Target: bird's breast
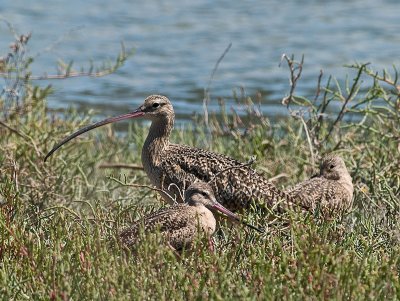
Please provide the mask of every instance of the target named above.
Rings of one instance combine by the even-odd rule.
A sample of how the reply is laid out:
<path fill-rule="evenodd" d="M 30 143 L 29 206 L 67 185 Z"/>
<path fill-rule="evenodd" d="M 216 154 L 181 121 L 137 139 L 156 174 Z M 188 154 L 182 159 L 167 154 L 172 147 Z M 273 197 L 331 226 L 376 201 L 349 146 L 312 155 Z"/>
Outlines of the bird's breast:
<path fill-rule="evenodd" d="M 216 221 L 214 216 L 212 212 L 205 207 L 203 206 L 197 206 L 196 209 L 196 215 L 198 220 L 199 226 L 203 232 L 204 231 L 207 235 L 208 236 L 210 236 L 215 232 L 216 228 Z"/>

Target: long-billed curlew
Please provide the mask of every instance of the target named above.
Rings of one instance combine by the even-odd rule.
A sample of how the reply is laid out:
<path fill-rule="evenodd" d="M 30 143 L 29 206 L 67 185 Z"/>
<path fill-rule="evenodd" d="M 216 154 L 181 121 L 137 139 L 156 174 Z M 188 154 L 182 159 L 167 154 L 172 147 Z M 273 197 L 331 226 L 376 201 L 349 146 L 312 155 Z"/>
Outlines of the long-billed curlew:
<path fill-rule="evenodd" d="M 123 230 L 120 234 L 120 240 L 124 246 L 131 247 L 139 240 L 141 226 L 145 233 L 151 233 L 159 230 L 164 240 L 175 250 L 179 251 L 185 248 L 189 248 L 193 242 L 200 234 L 205 235 L 208 239 L 212 236 L 216 229 L 216 221 L 210 209 L 218 210 L 237 222 L 241 222 L 236 215 L 225 208 L 216 201 L 214 194 L 210 185 L 203 182 L 194 182 L 185 192 L 185 203 L 174 205 L 170 207 L 161 209 L 145 217 Z M 243 222 L 242 223 L 260 232 L 261 230 Z"/>
<path fill-rule="evenodd" d="M 246 166 L 240 167 L 241 163 L 229 157 L 202 149 L 170 143 L 169 137 L 173 128 L 175 116 L 173 106 L 167 97 L 159 95 L 152 95 L 147 97 L 142 105 L 132 112 L 115 117 L 108 118 L 104 120 L 82 128 L 64 139 L 59 143 L 46 155 L 45 160 L 64 144 L 83 133 L 104 125 L 118 121 L 142 116 L 152 121 L 149 132 L 142 149 L 142 163 L 145 171 L 153 184 L 160 189 L 165 189 L 179 201 L 183 201 L 178 190 L 182 191 L 197 180 L 207 182 L 222 170 L 233 168 L 219 176 L 212 183 L 212 187 L 219 202 L 231 210 L 235 210 L 249 207 L 252 201 L 259 201 L 268 207 L 272 207 L 281 201 L 282 206 L 286 206 L 293 203 L 290 197 L 276 187 L 253 169 Z M 168 201 L 172 201 L 164 193 L 163 198 Z"/>
<path fill-rule="evenodd" d="M 336 155 L 330 155 L 325 156 L 321 161 L 319 174 L 286 190 L 287 193 L 310 208 L 312 211 L 319 210 L 323 215 L 328 217 L 336 214 L 345 212 L 351 208 L 353 192 L 353 188 L 352 179 L 342 158 Z"/>

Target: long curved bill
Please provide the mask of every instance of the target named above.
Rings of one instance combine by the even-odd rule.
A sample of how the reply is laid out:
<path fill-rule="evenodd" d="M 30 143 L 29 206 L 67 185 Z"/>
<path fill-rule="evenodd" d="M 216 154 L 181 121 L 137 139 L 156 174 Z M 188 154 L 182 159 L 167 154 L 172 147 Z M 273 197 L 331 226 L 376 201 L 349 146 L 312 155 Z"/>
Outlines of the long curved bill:
<path fill-rule="evenodd" d="M 247 223 L 243 221 L 235 214 L 217 202 L 215 201 L 212 207 L 216 210 L 220 211 L 221 212 L 230 218 L 248 227 L 261 233 L 263 233 L 265 232 L 261 229 L 257 227 Z"/>
<path fill-rule="evenodd" d="M 70 135 L 65 138 L 55 146 L 52 149 L 45 157 L 44 160 L 45 161 L 58 149 L 63 145 L 71 140 L 84 133 L 101 126 L 115 122 L 127 119 L 143 116 L 145 114 L 140 108 L 136 109 L 136 110 L 126 114 L 120 115 L 115 117 L 111 117 L 98 122 L 91 125 L 89 125 L 77 131 Z"/>

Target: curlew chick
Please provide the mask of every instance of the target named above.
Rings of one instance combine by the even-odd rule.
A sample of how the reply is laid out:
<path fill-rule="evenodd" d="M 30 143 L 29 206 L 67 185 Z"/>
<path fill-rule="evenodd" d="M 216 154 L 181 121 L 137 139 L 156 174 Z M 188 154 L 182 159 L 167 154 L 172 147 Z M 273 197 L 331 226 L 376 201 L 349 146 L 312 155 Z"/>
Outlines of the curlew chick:
<path fill-rule="evenodd" d="M 230 218 L 236 221 L 241 221 L 236 215 L 225 208 L 216 201 L 213 191 L 209 184 L 202 182 L 195 182 L 184 192 L 185 203 L 175 205 L 161 209 L 145 217 L 123 230 L 120 236 L 120 240 L 125 246 L 130 247 L 137 243 L 140 232 L 141 224 L 145 232 L 154 232 L 159 230 L 167 243 L 175 250 L 180 251 L 185 248 L 189 248 L 195 239 L 200 235 L 204 235 L 210 239 L 216 229 L 216 221 L 210 209 L 222 212 Z M 246 225 L 261 232 L 262 231 L 250 225 Z"/>
<path fill-rule="evenodd" d="M 350 208 L 352 203 L 353 189 L 352 179 L 348 171 L 342 158 L 336 155 L 327 155 L 322 160 L 319 174 L 286 190 L 287 193 L 313 211 L 319 210 L 322 214 L 327 217 L 348 211 Z"/>

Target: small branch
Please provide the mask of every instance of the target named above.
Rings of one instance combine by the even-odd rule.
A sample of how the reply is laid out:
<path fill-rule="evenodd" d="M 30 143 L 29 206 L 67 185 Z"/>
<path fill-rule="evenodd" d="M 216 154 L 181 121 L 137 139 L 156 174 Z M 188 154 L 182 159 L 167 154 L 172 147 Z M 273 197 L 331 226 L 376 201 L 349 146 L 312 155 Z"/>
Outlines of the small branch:
<path fill-rule="evenodd" d="M 214 76 L 219 66 L 219 65 L 229 51 L 233 43 L 229 43 L 229 44 L 217 61 L 213 69 L 208 82 L 207 86 L 204 91 L 203 105 L 204 117 L 204 121 L 207 127 L 208 128 L 209 128 L 208 109 L 208 105 L 210 101 L 210 97 L 209 92 Z"/>
<path fill-rule="evenodd" d="M 393 66 L 394 72 L 394 79 L 392 79 L 390 75 L 384 70 L 383 72 L 383 76 L 381 76 L 376 72 L 375 72 L 370 69 L 366 68 L 366 64 L 361 66 L 357 64 L 355 65 L 351 65 L 347 67 L 359 69 L 365 67 L 364 72 L 368 75 L 379 81 L 385 82 L 386 83 L 392 86 L 397 90 L 397 94 L 400 94 L 400 85 L 398 85 L 398 72 L 395 66 Z"/>
<path fill-rule="evenodd" d="M 313 167 L 315 163 L 315 162 L 313 146 L 310 136 L 310 134 L 307 125 L 302 116 L 299 117 L 304 127 L 304 130 L 306 134 L 308 143 L 309 145 L 311 156 L 311 161 Z"/>
<path fill-rule="evenodd" d="M 336 125 L 341 121 L 345 113 L 345 110 L 349 101 L 353 98 L 356 93 L 358 87 L 358 83 L 364 70 L 365 70 L 367 65 L 369 65 L 369 63 L 367 63 L 360 66 L 356 77 L 348 95 L 344 100 L 344 102 L 338 115 L 335 121 L 331 125 L 327 135 L 325 137 L 322 142 L 325 142 L 331 134 Z"/>
<path fill-rule="evenodd" d="M 316 94 L 314 98 L 314 104 L 316 103 L 320 95 L 321 89 L 321 83 L 323 75 L 323 71 L 321 68 L 320 73 L 318 77 L 317 85 Z"/>
<path fill-rule="evenodd" d="M 177 190 L 181 199 L 184 200 L 185 200 L 184 195 L 179 187 L 176 183 L 172 183 L 168 185 L 168 189 L 169 191 L 171 187 L 175 187 Z M 177 203 L 175 198 L 174 203 Z"/>
<path fill-rule="evenodd" d="M 69 65 L 64 64 L 60 65 L 62 73 L 49 75 L 50 74 L 45 74 L 41 76 L 35 76 L 29 75 L 28 78 L 25 76 L 14 76 L 16 77 L 11 76 L 9 72 L 0 72 L 0 77 L 6 77 L 9 79 L 13 79 L 18 80 L 18 79 L 26 81 L 27 80 L 47 80 L 62 79 L 78 77 L 100 77 L 108 75 L 114 73 L 127 59 L 131 54 L 132 56 L 133 50 L 128 53 L 126 52 L 124 44 L 121 41 L 121 51 L 116 60 L 115 64 L 107 68 L 105 66 L 102 70 L 94 72 L 92 71 L 93 67 L 90 68 L 89 71 L 71 71 L 72 63 L 68 64 Z"/>
<path fill-rule="evenodd" d="M 215 74 L 219 66 L 219 65 L 229 51 L 232 46 L 232 43 L 229 43 L 229 44 L 217 61 L 214 67 L 210 76 L 206 90 L 206 92 L 208 92 L 212 82 Z"/>
<path fill-rule="evenodd" d="M 12 178 L 15 184 L 15 189 L 17 193 L 19 192 L 19 188 L 18 173 L 18 169 L 16 161 L 13 160 L 12 163 L 13 170 L 12 174 Z"/>
<path fill-rule="evenodd" d="M 71 209 L 65 206 L 60 205 L 58 206 L 54 206 L 46 208 L 42 210 L 42 213 L 45 212 L 53 210 L 61 209 L 66 211 L 70 213 L 71 215 L 75 216 L 78 220 L 82 220 L 82 217 L 77 213 Z"/>
<path fill-rule="evenodd" d="M 328 99 L 328 94 L 330 91 L 330 84 L 333 76 L 329 76 L 327 83 L 324 88 L 324 92 L 323 99 L 322 103 L 319 105 L 316 111 L 318 112 L 316 125 L 313 131 L 316 145 L 318 141 L 318 147 L 321 144 L 319 140 L 320 132 L 321 127 L 324 120 L 325 112 L 328 106 L 332 99 L 332 98 Z"/>
<path fill-rule="evenodd" d="M 106 169 L 104 168 L 117 168 L 126 169 L 139 170 L 143 170 L 143 167 L 139 165 L 133 164 L 114 163 L 113 163 L 103 163 L 98 166 L 98 168 Z"/>
<path fill-rule="evenodd" d="M 289 174 L 285 173 L 280 173 L 282 174 L 279 174 L 273 177 L 268 179 L 270 182 L 276 181 L 277 180 L 281 178 L 285 178 L 289 177 Z"/>
<path fill-rule="evenodd" d="M 112 181 L 116 182 L 121 185 L 127 187 L 132 187 L 145 188 L 162 193 L 166 194 L 174 203 L 175 201 L 175 199 L 165 190 L 157 188 L 158 187 L 142 184 L 137 184 L 129 183 L 125 183 L 118 179 L 111 176 L 107 177 Z"/>
<path fill-rule="evenodd" d="M 301 75 L 303 67 L 304 61 L 304 55 L 302 55 L 302 58 L 300 62 L 296 62 L 294 61 L 294 57 L 293 55 L 290 59 L 286 54 L 282 54 L 281 61 L 279 65 L 279 67 L 284 59 L 285 59 L 288 65 L 290 72 L 290 90 L 289 95 L 282 100 L 282 104 L 289 108 L 290 103 L 294 100 L 294 92 L 298 81 Z"/>
<path fill-rule="evenodd" d="M 11 132 L 23 138 L 27 138 L 17 130 L 9 126 L 5 123 L 1 121 L 0 120 L 0 125 L 4 127 L 10 131 Z"/>
<path fill-rule="evenodd" d="M 15 39 L 18 39 L 19 37 L 15 29 L 11 23 L 7 20 L 1 17 L 0 16 L 0 21 L 4 22 L 7 26 L 10 32 L 11 33 L 13 34 Z"/>
<path fill-rule="evenodd" d="M 28 135 L 17 130 L 9 126 L 5 123 L 1 121 L 0 120 L 0 125 L 4 127 L 13 133 L 19 136 L 29 143 L 30 142 L 34 148 L 37 155 L 41 157 L 41 153 L 37 147 L 37 146 L 33 138 Z"/>

